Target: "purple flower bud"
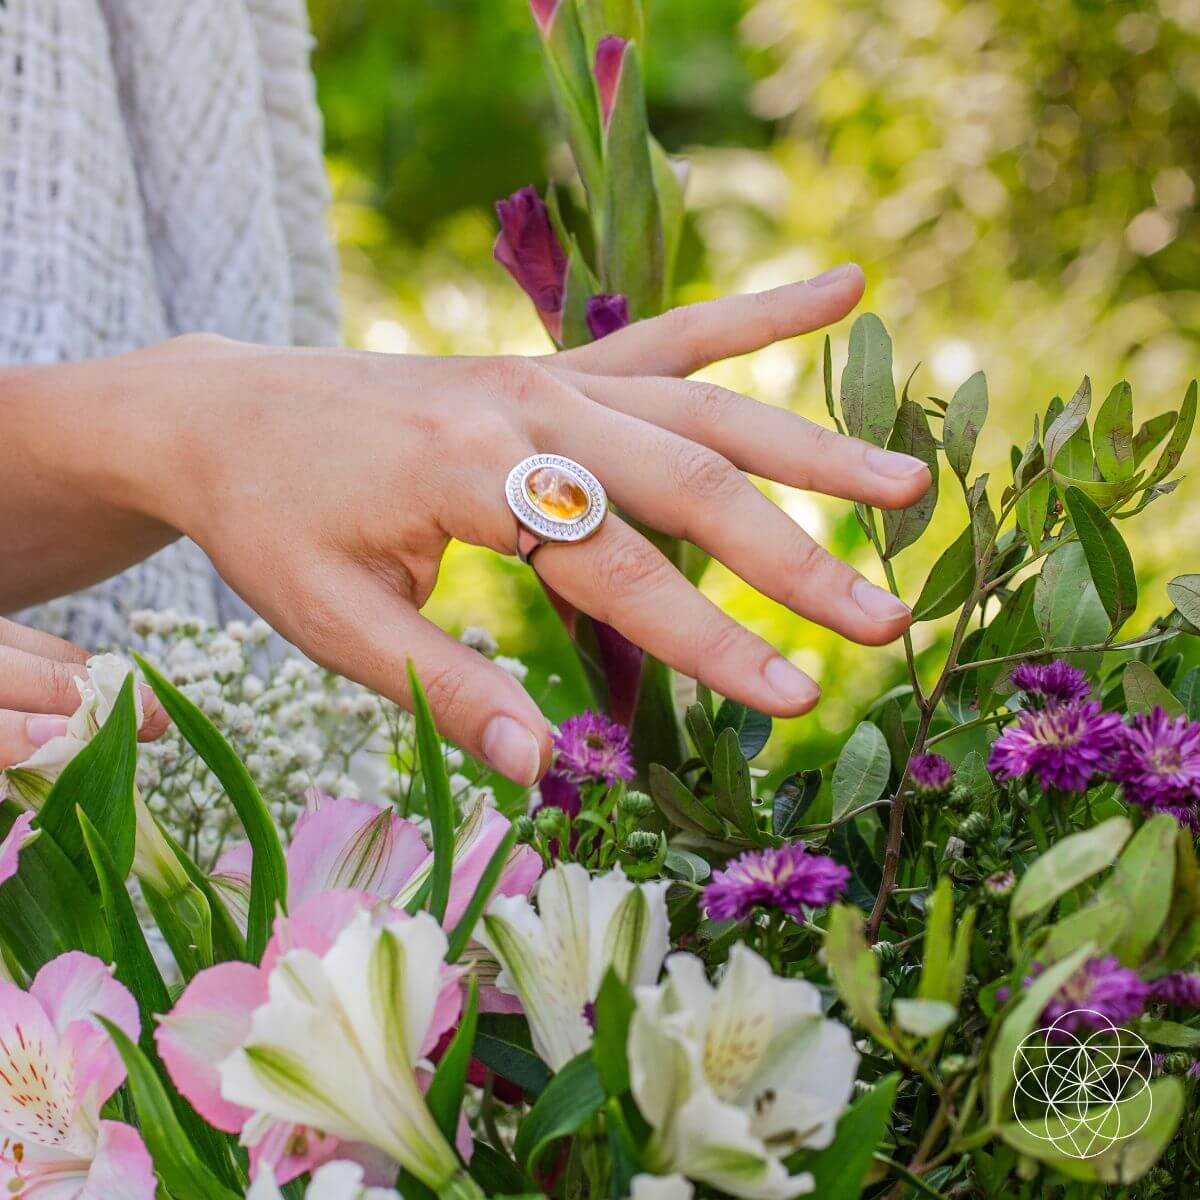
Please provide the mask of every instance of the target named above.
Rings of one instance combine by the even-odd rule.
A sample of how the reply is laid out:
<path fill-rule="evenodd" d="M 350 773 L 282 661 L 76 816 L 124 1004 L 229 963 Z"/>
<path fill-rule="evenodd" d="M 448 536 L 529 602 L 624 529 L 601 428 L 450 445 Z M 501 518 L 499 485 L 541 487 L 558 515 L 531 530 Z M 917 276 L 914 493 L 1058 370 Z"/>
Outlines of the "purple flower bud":
<path fill-rule="evenodd" d="M 543 37 L 548 36 L 562 0 L 530 0 L 531 11 Z"/>
<path fill-rule="evenodd" d="M 930 797 L 944 793 L 949 788 L 953 774 L 952 764 L 943 757 L 935 753 L 928 753 L 913 757 L 909 764 L 910 778 L 917 791 Z"/>
<path fill-rule="evenodd" d="M 606 131 L 608 127 L 620 82 L 621 72 L 628 43 L 626 39 L 614 36 L 607 36 L 597 43 L 595 54 L 595 75 L 599 93 L 603 124 Z"/>
<path fill-rule="evenodd" d="M 589 298 L 586 307 L 586 318 L 588 327 L 594 339 L 598 340 L 626 326 L 629 322 L 628 300 L 624 294 L 598 294 Z"/>
<path fill-rule="evenodd" d="M 561 333 L 563 299 L 567 266 L 566 256 L 555 234 L 546 205 L 532 186 L 515 191 L 507 200 L 497 202 L 496 209 L 501 228 L 494 247 L 494 256 L 509 272 L 531 299 L 547 329 L 557 339 Z"/>

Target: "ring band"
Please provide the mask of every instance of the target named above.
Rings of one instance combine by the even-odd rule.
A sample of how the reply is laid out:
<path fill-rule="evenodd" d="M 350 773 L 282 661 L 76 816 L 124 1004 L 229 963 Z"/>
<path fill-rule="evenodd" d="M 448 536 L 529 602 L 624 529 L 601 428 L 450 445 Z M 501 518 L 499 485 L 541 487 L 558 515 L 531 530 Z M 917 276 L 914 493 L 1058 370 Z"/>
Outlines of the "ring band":
<path fill-rule="evenodd" d="M 582 541 L 596 532 L 607 514 L 607 498 L 604 488 L 592 473 L 570 458 L 552 454 L 539 454 L 528 457 L 516 465 L 508 475 L 505 492 L 507 502 L 518 523 L 517 553 L 522 562 L 529 563 L 534 552 L 546 542 L 568 543 Z"/>

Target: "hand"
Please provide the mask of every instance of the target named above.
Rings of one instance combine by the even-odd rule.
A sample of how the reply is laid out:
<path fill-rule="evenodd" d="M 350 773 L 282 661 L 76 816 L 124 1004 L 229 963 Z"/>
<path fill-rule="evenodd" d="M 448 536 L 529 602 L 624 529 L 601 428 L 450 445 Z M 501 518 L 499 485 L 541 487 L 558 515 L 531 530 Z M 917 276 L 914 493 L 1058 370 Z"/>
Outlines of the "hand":
<path fill-rule="evenodd" d="M 79 707 L 80 695 L 74 680 L 86 676 L 84 667 L 89 655 L 76 646 L 55 637 L 0 618 L 0 767 L 12 766 L 29 759 L 40 746 L 67 732 L 67 718 Z M 150 689 L 142 685 L 144 720 L 138 736 L 142 740 L 154 740 L 166 729 L 167 719 Z"/>
<path fill-rule="evenodd" d="M 810 282 L 683 308 L 627 328 L 587 347 L 540 358 L 434 358 L 251 346 L 200 335 L 109 361 L 110 433 L 93 434 L 73 451 L 94 464 L 82 483 L 129 540 L 169 526 L 198 540 L 233 586 L 285 635 L 318 661 L 406 704 L 405 663 L 412 657 L 443 733 L 517 782 L 531 783 L 549 762 L 549 730 L 534 702 L 513 679 L 419 616 L 450 537 L 512 555 L 518 530 L 502 494 L 509 468 L 537 450 L 568 455 L 595 472 L 619 508 L 647 525 L 694 542 L 778 602 L 857 641 L 876 645 L 896 638 L 911 621 L 907 607 L 828 554 L 745 478 L 742 471 L 882 507 L 906 506 L 926 491 L 930 475 L 920 462 L 839 435 L 792 414 L 685 376 L 712 362 L 823 326 L 846 315 L 864 290 L 861 271 L 849 265 Z M 813 681 L 707 601 L 646 539 L 613 513 L 588 542 L 542 547 L 536 569 L 554 591 L 670 664 L 722 693 L 773 715 L 802 714 L 819 696 Z"/>

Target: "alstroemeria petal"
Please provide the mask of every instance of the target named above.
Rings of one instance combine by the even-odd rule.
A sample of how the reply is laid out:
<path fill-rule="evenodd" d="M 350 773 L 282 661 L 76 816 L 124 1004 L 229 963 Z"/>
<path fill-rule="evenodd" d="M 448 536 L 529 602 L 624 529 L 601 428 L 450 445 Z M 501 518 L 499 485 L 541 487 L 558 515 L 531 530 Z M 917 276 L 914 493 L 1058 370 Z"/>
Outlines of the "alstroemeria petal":
<path fill-rule="evenodd" d="M 174 1084 L 200 1115 L 217 1128 L 230 1133 L 240 1132 L 252 1112 L 222 1098 L 218 1064 L 240 1046 L 249 1034 L 253 1011 L 267 999 L 267 975 L 251 964 L 230 962 L 216 965 L 195 975 L 169 1014 L 162 1017 L 155 1033 L 156 1046 Z"/>
<path fill-rule="evenodd" d="M 0 844 L 0 883 L 5 882 L 17 873 L 21 849 L 38 836 L 38 832 L 31 829 L 33 814 L 29 812 L 23 812 L 15 820 L 8 834 Z"/>
<path fill-rule="evenodd" d="M 51 1144 L 62 1139 L 71 1126 L 75 1110 L 75 1097 L 69 1070 L 64 1062 L 59 1035 L 41 1003 L 34 997 L 12 984 L 0 982 L 0 1128 L 18 1137 Z"/>
<path fill-rule="evenodd" d="M 157 1194 L 157 1179 L 151 1158 L 138 1131 L 129 1125 L 112 1121 L 101 1121 L 99 1129 L 99 1141 L 79 1200 L 154 1200 Z M 50 1197 L 51 1193 L 34 1187 L 29 1190 L 30 1197 Z"/>
<path fill-rule="evenodd" d="M 476 831 L 467 843 L 455 849 L 450 895 L 443 925 L 451 930 L 457 924 L 471 899 L 494 851 L 512 826 L 509 820 L 496 810 L 481 803 Z M 502 872 L 495 891 L 495 895 L 525 895 L 531 890 L 542 872 L 542 860 L 531 846 L 518 846 L 513 850 Z"/>

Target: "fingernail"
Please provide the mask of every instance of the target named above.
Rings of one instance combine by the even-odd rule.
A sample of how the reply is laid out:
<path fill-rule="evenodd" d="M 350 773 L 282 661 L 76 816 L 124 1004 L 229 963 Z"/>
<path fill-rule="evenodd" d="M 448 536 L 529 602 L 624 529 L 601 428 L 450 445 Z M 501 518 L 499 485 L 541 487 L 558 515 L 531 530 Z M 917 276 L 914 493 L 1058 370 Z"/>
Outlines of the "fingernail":
<path fill-rule="evenodd" d="M 849 262 L 836 266 L 806 281 L 809 286 L 820 287 L 831 285 L 847 277 L 858 270 L 856 264 Z"/>
<path fill-rule="evenodd" d="M 790 706 L 807 706 L 816 702 L 820 694 L 820 689 L 809 677 L 782 656 L 777 656 L 767 663 L 763 672 L 764 678 L 768 684 L 784 703 Z"/>
<path fill-rule="evenodd" d="M 540 766 L 540 750 L 536 737 L 525 727 L 508 716 L 499 716 L 492 719 L 485 730 L 482 741 L 482 751 L 488 763 L 498 771 L 515 782 L 528 786 L 536 780 Z"/>
<path fill-rule="evenodd" d="M 921 460 L 912 456 L 882 449 L 872 446 L 866 451 L 865 460 L 870 469 L 877 474 L 890 478 L 899 479 L 911 478 L 928 469 Z"/>
<path fill-rule="evenodd" d="M 152 715 L 156 713 L 161 709 L 161 705 L 152 688 L 148 684 L 138 683 L 138 691 L 142 706 L 143 717 L 141 724 L 145 725 Z"/>
<path fill-rule="evenodd" d="M 36 747 L 41 747 L 54 738 L 66 735 L 68 722 L 66 717 L 49 715 L 35 715 L 27 718 L 26 725 L 26 731 L 29 741 Z"/>
<path fill-rule="evenodd" d="M 851 594 L 861 610 L 869 618 L 876 621 L 893 621 L 910 616 L 910 608 L 889 592 L 874 585 L 861 577 L 852 584 Z"/>

